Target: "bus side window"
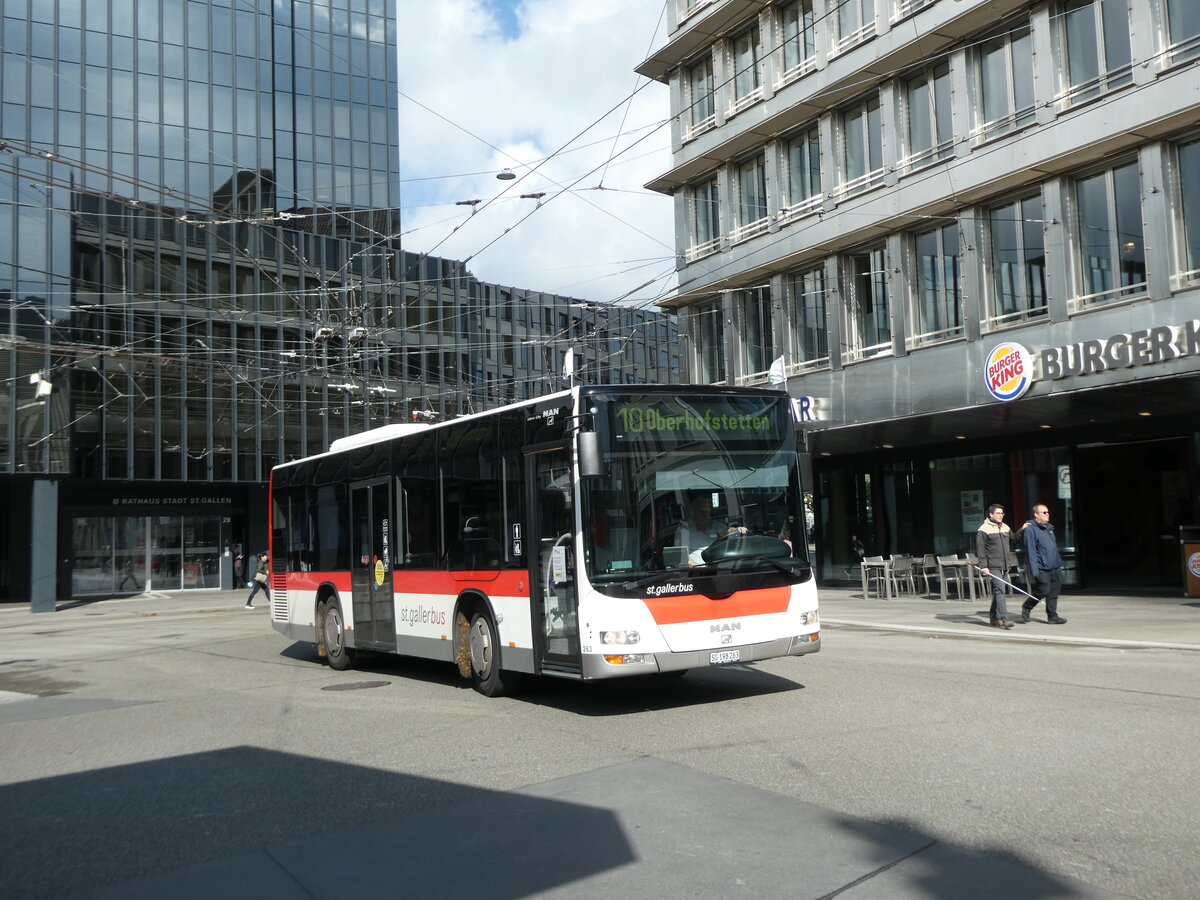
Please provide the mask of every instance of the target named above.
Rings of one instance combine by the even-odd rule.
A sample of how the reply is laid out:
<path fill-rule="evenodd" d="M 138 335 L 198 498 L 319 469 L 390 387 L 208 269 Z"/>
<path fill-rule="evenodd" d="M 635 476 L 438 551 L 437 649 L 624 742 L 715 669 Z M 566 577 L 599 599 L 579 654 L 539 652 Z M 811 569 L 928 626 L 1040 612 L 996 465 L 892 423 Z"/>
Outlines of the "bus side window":
<path fill-rule="evenodd" d="M 393 555 L 393 567 L 401 567 L 405 565 L 409 555 L 410 544 L 409 535 L 409 508 L 407 495 L 402 487 L 400 478 L 396 477 L 395 482 L 395 496 L 396 512 L 394 517 L 395 525 L 393 539 L 394 544 Z"/>

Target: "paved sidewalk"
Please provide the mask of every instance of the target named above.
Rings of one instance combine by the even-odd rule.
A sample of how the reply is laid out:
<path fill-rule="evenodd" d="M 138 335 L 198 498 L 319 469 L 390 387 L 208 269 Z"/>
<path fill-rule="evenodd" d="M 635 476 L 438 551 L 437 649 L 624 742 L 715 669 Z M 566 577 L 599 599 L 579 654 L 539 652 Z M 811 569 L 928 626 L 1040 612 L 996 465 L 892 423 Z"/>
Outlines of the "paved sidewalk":
<path fill-rule="evenodd" d="M 261 591 L 255 599 L 253 610 L 243 610 L 249 590 L 245 589 L 226 591 L 213 589 L 169 592 L 154 592 L 126 597 L 60 602 L 54 612 L 32 613 L 28 602 L 0 602 L 0 629 L 27 627 L 32 624 L 43 627 L 52 622 L 57 627 L 72 623 L 86 624 L 123 619 L 136 620 L 151 617 L 157 618 L 208 612 L 237 611 L 247 616 L 266 616 L 268 604 Z"/>
<path fill-rule="evenodd" d="M 1064 593 L 1059 599 L 1058 614 L 1068 620 L 1064 625 L 1048 625 L 1043 604 L 1038 605 L 1029 624 L 1020 623 L 1021 595 L 1009 598 L 1008 606 L 1015 625 L 1012 629 L 995 629 L 988 624 L 990 596 L 973 601 L 904 594 L 892 600 L 864 597 L 861 588 L 857 587 L 823 587 L 819 589 L 822 627 L 856 626 L 891 631 L 905 631 L 999 640 L 1017 640 L 1137 648 L 1167 648 L 1200 651 L 1200 599 L 1174 595 L 1130 595 L 1079 593 Z"/>

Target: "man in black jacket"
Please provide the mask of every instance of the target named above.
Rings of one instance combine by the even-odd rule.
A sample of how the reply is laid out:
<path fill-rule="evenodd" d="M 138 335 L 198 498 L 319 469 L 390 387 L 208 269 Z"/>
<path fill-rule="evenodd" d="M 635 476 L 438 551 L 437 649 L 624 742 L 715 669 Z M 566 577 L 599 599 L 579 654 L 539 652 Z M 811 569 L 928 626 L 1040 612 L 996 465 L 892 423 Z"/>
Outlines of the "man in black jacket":
<path fill-rule="evenodd" d="M 1057 603 L 1061 588 L 1061 558 L 1056 541 L 1048 507 L 1040 503 L 1032 508 L 1033 519 L 1023 529 L 1026 554 L 1026 568 L 1035 596 L 1045 600 L 1048 624 L 1065 624 L 1067 620 L 1058 615 Z M 1026 599 L 1022 609 L 1022 622 L 1028 622 L 1032 611 L 1039 601 L 1035 599 Z"/>

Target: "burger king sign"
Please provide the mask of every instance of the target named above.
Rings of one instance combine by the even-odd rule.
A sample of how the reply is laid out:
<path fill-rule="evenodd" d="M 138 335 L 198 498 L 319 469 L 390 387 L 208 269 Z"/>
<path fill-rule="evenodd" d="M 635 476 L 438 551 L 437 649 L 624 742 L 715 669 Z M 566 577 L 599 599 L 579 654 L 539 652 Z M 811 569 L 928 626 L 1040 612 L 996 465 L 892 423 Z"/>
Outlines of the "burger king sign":
<path fill-rule="evenodd" d="M 1029 351 L 1021 344 L 1009 342 L 1000 344 L 992 349 L 985 360 L 985 385 L 990 394 L 998 400 L 1005 401 L 1015 400 L 1024 394 L 1033 382 L 1033 359 Z"/>

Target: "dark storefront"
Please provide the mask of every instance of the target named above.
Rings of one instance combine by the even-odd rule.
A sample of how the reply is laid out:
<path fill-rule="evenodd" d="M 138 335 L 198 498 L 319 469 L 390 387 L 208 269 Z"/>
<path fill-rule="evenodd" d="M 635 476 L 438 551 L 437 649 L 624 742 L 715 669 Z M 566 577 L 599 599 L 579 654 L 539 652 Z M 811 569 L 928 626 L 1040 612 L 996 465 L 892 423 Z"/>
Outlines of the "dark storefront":
<path fill-rule="evenodd" d="M 33 479 L 10 480 L 0 485 L 7 512 L 0 525 L 0 536 L 9 547 L 16 536 L 29 536 L 31 517 L 37 534 L 54 533 L 56 600 L 86 599 L 137 594 L 147 591 L 178 591 L 232 587 L 232 561 L 239 548 L 249 552 L 266 547 L 266 488 L 258 485 L 200 486 L 181 483 L 166 491 L 163 485 L 119 485 L 63 479 L 51 483 L 57 502 L 40 503 Z M 46 560 L 37 558 L 48 551 L 46 544 L 34 541 L 28 558 L 17 552 L 2 555 L 7 564 L 0 576 L 0 599 L 29 600 L 31 580 Z"/>
<path fill-rule="evenodd" d="M 974 533 L 991 502 L 1005 504 L 1010 524 L 1025 522 L 1034 503 L 1047 504 L 1064 557 L 1064 582 L 1077 587 L 1171 591 L 1182 586 L 1178 539 L 1179 527 L 1197 519 L 1190 498 L 1196 496 L 1196 472 L 1200 465 L 1200 434 L 1179 434 L 1122 443 L 1097 441 L 1040 447 L 1019 447 L 1021 436 L 1005 438 L 1006 450 L 955 455 L 968 448 L 942 446 L 918 453 L 894 449 L 895 459 L 874 455 L 814 465 L 818 552 L 824 581 L 857 580 L 852 535 L 861 540 L 868 555 L 913 554 L 961 555 L 974 550 Z"/>
<path fill-rule="evenodd" d="M 815 535 L 820 576 L 827 582 L 857 581 L 855 538 L 863 543 L 867 555 L 968 553 L 974 551 L 974 533 L 991 502 L 1005 504 L 1010 525 L 1026 521 L 1035 502 L 1047 504 L 1064 557 L 1064 583 L 1080 589 L 1170 593 L 1183 588 L 1179 527 L 1200 523 L 1200 321 L 1185 320 L 1186 324 L 1119 333 L 1062 347 L 1033 343 L 1025 350 L 1027 383 L 1009 397 L 984 391 L 989 358 L 1013 342 L 982 341 L 946 349 L 944 365 L 928 350 L 923 357 L 930 367 L 883 359 L 874 374 L 866 367 L 847 367 L 823 385 L 816 379 L 807 382 L 821 417 L 804 427 L 814 463 Z M 889 406 L 921 413 L 839 424 L 837 396 L 847 409 Z M 1159 353 L 1128 357 L 1119 349 L 1148 333 L 1144 346 L 1152 346 L 1154 331 L 1162 331 Z M 1087 369 L 1087 357 L 1103 360 L 1106 353 L 1116 362 Z"/>

